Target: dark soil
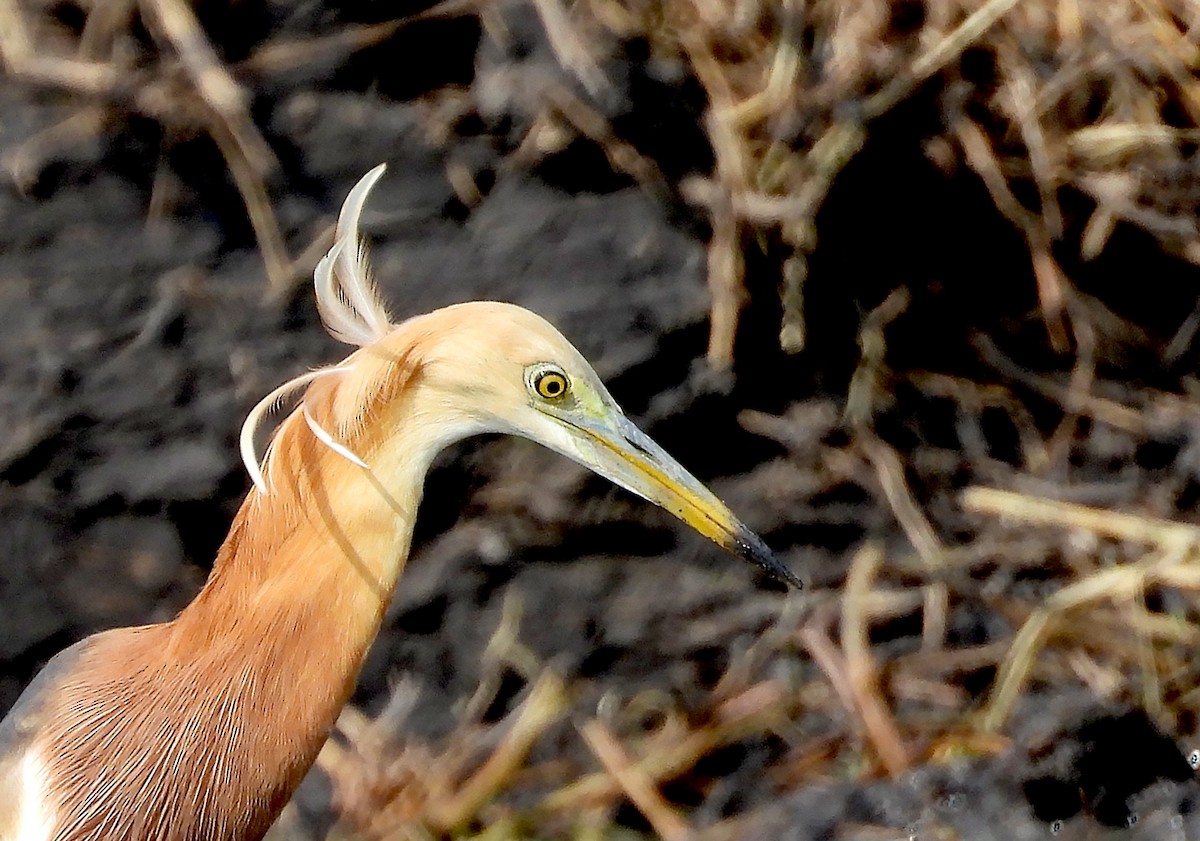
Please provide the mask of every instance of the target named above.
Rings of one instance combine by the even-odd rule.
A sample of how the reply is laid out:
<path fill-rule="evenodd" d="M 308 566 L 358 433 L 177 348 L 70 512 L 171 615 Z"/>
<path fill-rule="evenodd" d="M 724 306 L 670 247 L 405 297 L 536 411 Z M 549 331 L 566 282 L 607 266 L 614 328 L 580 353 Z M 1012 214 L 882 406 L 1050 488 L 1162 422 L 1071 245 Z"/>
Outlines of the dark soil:
<path fill-rule="evenodd" d="M 1200 415 L 1193 407 L 1131 429 L 1111 425 L 1063 399 L 1079 349 L 1051 350 L 1026 247 L 971 173 L 936 169 L 921 144 L 939 128 L 936 99 L 923 93 L 879 123 L 822 208 L 806 296 L 808 347 L 795 357 L 779 350 L 778 258 L 770 243 L 746 243 L 750 293 L 731 373 L 707 368 L 706 218 L 674 193 L 679 177 L 712 168 L 694 79 L 669 74 L 637 49 L 607 70 L 617 90 L 597 106 L 621 137 L 662 168 L 666 186 L 637 184 L 585 136 L 532 155 L 521 145 L 541 112 L 540 80 L 574 83 L 555 61 L 531 5 L 502 3 L 512 40 L 499 47 L 472 15 L 414 23 L 370 48 L 274 74 L 238 77 L 253 95 L 252 116 L 281 162 L 268 187 L 292 255 L 311 244 L 359 176 L 382 160 L 390 164 L 364 215 L 376 274 L 397 317 L 472 298 L 514 301 L 546 316 L 580 347 L 636 422 L 725 498 L 809 585 L 797 596 L 690 534 L 667 516 L 526 441 L 471 440 L 443 456 L 429 478 L 413 556 L 354 697 L 371 714 L 383 709 L 400 675 L 417 698 L 403 738 L 432 746 L 452 736 L 479 684 L 495 676 L 483 653 L 504 617 L 515 615 L 521 645 L 572 685 L 571 721 L 656 692 L 694 722 L 705 718 L 719 683 L 739 665 L 795 690 L 794 720 L 716 751 L 663 790 L 698 828 L 737 818 L 740 837 L 769 839 L 996 838 L 1200 838 L 1200 793 L 1186 759 L 1196 737 L 1195 662 L 1162 676 L 1163 708 L 1141 710 L 1137 674 L 1114 665 L 1107 695 L 1081 674 L 1108 661 L 1064 630 L 1002 729 L 1003 747 L 937 755 L 934 744 L 974 727 L 1004 654 L 927 673 L 950 700 L 930 700 L 899 679 L 922 654 L 921 586 L 930 583 L 861 444 L 867 434 L 901 455 L 906 482 L 945 548 L 977 547 L 978 556 L 937 573 L 951 590 L 946 647 L 965 650 L 1007 643 L 1041 600 L 1095 568 L 1138 559 L 1140 548 L 1064 529 L 1012 526 L 962 511 L 957 492 L 979 483 L 1194 524 L 1200 492 Z M 271 297 L 245 212 L 218 150 L 205 135 L 125 112 L 88 137 L 36 154 L 39 134 L 70 116 L 85 98 L 8 76 L 0 80 L 0 161 L 34 159 L 0 194 L 0 710 L 6 709 L 51 654 L 99 628 L 169 619 L 197 590 L 248 486 L 234 440 L 246 411 L 280 381 L 345 353 L 322 329 L 307 284 Z M 1094 395 L 1148 412 L 1160 392 L 1191 406 L 1197 348 L 1164 351 L 1197 303 L 1197 270 L 1136 230 L 1120 228 L 1098 260 L 1060 255 L 1079 292 L 1076 311 L 1093 332 Z M 836 604 L 852 558 L 869 541 L 884 548 L 880 587 L 918 599 L 871 626 L 887 699 L 916 762 L 890 780 L 855 718 L 841 706 L 798 634 Z M 373 3 L 242 3 L 200 3 L 208 34 L 232 64 L 271 38 L 319 34 L 397 13 Z M 841 419 L 865 365 L 857 342 L 867 314 L 902 286 L 910 300 L 887 328 L 866 428 Z M 290 837 L 323 837 L 332 819 L 329 784 L 317 770 L 299 794 Z M 561 759 L 591 773 L 598 767 L 568 721 L 536 746 L 531 763 Z M 481 720 L 494 722 L 519 705 L 530 675 L 504 669 Z M 1195 593 L 1163 586 L 1148 594 L 1154 613 L 1196 623 Z M 614 826 L 653 832 L 628 802 L 612 811 Z M 756 660 L 748 653 L 765 632 L 782 638 Z M 466 173 L 480 194 L 464 197 L 450 173 Z M 1047 461 L 1030 466 L 1030 439 L 1047 446 Z M 69 24 L 77 6 L 61 2 L 54 12 Z M 796 759 L 808 750 L 826 757 L 810 768 Z M 169 181 L 165 211 L 150 206 Z"/>

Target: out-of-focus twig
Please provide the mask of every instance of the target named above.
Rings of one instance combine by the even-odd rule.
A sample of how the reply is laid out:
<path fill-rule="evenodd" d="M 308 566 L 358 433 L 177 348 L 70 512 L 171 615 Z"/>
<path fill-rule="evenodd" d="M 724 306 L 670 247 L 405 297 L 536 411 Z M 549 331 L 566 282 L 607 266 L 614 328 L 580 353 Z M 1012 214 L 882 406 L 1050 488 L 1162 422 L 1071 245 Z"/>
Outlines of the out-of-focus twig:
<path fill-rule="evenodd" d="M 593 753 L 612 777 L 651 825 L 658 836 L 666 841 L 685 841 L 692 836 L 693 831 L 686 820 L 664 800 L 656 785 L 630 758 L 612 732 L 599 720 L 591 720 L 583 725 L 579 731 Z"/>
<path fill-rule="evenodd" d="M 883 550 L 877 545 L 868 544 L 858 551 L 852 560 L 842 600 L 841 637 L 848 675 L 856 706 L 867 734 L 881 761 L 891 776 L 897 777 L 909 768 L 909 759 L 893 717 L 879 691 L 877 668 L 870 649 L 865 601 L 872 588 L 876 572 L 883 559 Z"/>
<path fill-rule="evenodd" d="M 561 678 L 547 670 L 534 684 L 499 746 L 488 759 L 458 790 L 448 801 L 435 804 L 431 817 L 436 825 L 449 829 L 457 828 L 473 817 L 484 803 L 511 777 L 515 770 L 524 760 L 536 739 L 540 737 L 547 727 L 565 713 L 567 705 L 565 689 Z"/>
<path fill-rule="evenodd" d="M 764 682 L 751 687 L 742 693 L 721 703 L 715 710 L 715 720 L 710 726 L 693 730 L 682 735 L 674 734 L 649 746 L 636 764 L 639 772 L 651 780 L 661 781 L 684 772 L 715 747 L 743 737 L 779 720 L 780 710 L 787 701 L 785 688 L 773 682 Z M 569 812 L 607 801 L 622 794 L 622 790 L 606 771 L 584 777 L 551 793 L 540 804 L 540 810 L 557 813 Z"/>
<path fill-rule="evenodd" d="M 923 81 L 949 64 L 981 37 L 1022 0 L 990 0 L 974 11 L 957 27 L 943 39 L 916 58 L 906 72 L 900 75 L 868 100 L 864 114 L 870 119 L 885 113 L 906 97 Z"/>
<path fill-rule="evenodd" d="M 1200 587 L 1200 528 L 1192 526 L 1049 500 L 978 486 L 964 492 L 962 497 L 964 508 L 1039 524 L 1084 529 L 1114 538 L 1151 544 L 1155 548 L 1136 563 L 1097 571 L 1058 591 L 1034 611 L 1021 627 L 1001 668 L 981 718 L 981 728 L 992 733 L 1002 727 L 1017 700 L 1039 648 L 1052 629 L 1054 620 L 1065 611 L 1102 599 L 1121 601 L 1139 600 L 1148 581 L 1186 588 Z M 1139 649 L 1143 668 L 1152 668 Z"/>
<path fill-rule="evenodd" d="M 1101 509 L 994 488 L 975 486 L 962 491 L 961 502 L 966 510 L 1030 524 L 1083 529 L 1118 540 L 1125 540 L 1160 546 L 1187 544 L 1200 546 L 1200 527 L 1187 524 Z"/>
<path fill-rule="evenodd" d="M 571 71 L 591 96 L 596 97 L 609 93 L 611 86 L 591 52 L 586 39 L 580 37 L 567 11 L 559 0 L 531 0 L 540 17 L 552 50 L 561 65 Z"/>

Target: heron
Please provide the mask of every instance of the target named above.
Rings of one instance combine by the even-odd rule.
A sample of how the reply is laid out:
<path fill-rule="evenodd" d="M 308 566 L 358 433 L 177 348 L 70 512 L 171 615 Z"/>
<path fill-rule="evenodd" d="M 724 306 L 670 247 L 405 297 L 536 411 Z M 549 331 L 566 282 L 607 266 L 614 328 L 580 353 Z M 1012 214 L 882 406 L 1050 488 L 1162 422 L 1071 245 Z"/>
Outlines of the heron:
<path fill-rule="evenodd" d="M 53 657 L 25 690 L 0 725 L 0 841 L 151 841 L 242 841 L 262 838 L 312 764 L 350 694 L 407 559 L 426 473 L 436 455 L 453 442 L 482 433 L 509 433 L 537 441 L 669 511 L 704 536 L 796 587 L 801 583 L 719 499 L 627 418 L 582 355 L 548 321 L 516 305 L 494 302 L 462 302 L 394 324 L 372 280 L 358 222 L 368 194 L 384 172 L 382 164 L 363 177 L 347 196 L 339 216 L 333 245 L 314 271 L 317 308 L 330 335 L 357 348 L 341 362 L 302 374 L 271 392 L 248 414 L 239 444 L 252 484 L 199 594 L 170 621 L 95 633 Z M 296 400 L 260 457 L 255 436 L 280 400 Z"/>

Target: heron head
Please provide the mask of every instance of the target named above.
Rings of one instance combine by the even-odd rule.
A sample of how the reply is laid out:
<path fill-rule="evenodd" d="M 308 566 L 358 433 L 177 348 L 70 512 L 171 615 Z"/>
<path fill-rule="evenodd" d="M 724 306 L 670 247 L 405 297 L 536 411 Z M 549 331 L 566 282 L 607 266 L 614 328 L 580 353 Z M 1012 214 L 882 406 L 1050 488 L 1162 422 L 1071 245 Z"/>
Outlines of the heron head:
<path fill-rule="evenodd" d="M 302 375 L 264 398 L 248 418 L 242 434 L 242 454 L 260 492 L 266 495 L 269 486 L 253 445 L 254 430 L 278 398 L 321 378 L 305 397 L 304 416 L 313 433 L 326 445 L 363 469 L 372 469 L 370 452 L 423 471 L 436 453 L 456 440 L 482 432 L 505 432 L 532 439 L 580 463 L 617 484 L 668 510 L 700 533 L 793 586 L 802 584 L 709 489 L 629 421 L 580 352 L 547 321 L 522 307 L 492 301 L 457 304 L 394 325 L 369 275 L 365 249 L 358 237 L 358 222 L 368 193 L 384 171 L 382 165 L 369 172 L 349 193 L 339 219 L 334 246 L 315 270 L 318 309 L 331 335 L 361 349 L 339 365 Z M 325 413 L 318 411 L 314 391 L 326 395 Z"/>
<path fill-rule="evenodd" d="M 664 508 L 697 531 L 732 552 L 755 563 L 779 579 L 798 587 L 802 584 L 713 493 L 627 418 L 587 361 L 560 332 L 540 316 L 515 305 L 491 302 L 471 302 L 448 307 L 417 319 L 405 327 L 421 336 L 420 387 L 428 418 L 440 417 L 449 435 L 457 437 L 474 432 L 504 432 L 526 437 L 574 460 L 620 486 Z"/>

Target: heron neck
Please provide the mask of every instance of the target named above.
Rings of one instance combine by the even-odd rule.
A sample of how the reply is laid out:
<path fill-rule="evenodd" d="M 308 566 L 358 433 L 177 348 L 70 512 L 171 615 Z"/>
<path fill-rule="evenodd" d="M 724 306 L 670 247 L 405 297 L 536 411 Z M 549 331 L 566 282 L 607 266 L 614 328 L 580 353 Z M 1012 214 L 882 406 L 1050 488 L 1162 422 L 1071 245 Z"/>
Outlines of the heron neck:
<path fill-rule="evenodd" d="M 417 446 L 411 458 L 394 457 L 385 473 L 367 471 L 323 446 L 294 415 L 277 432 L 270 494 L 252 491 L 240 510 L 206 584 L 193 602 L 168 624 L 111 631 L 91 639 L 46 716 L 46 753 L 51 794 L 64 826 L 81 830 L 75 837 L 177 838 L 192 841 L 217 837 L 260 838 L 312 764 L 353 686 L 409 552 L 413 519 L 430 457 Z M 393 436 L 400 453 L 407 443 L 400 432 Z M 377 477 L 387 475 L 386 489 Z"/>
<path fill-rule="evenodd" d="M 361 660 L 377 633 L 409 553 L 414 520 L 430 458 L 418 447 L 406 448 L 399 432 L 398 450 L 412 452 L 412 458 L 388 461 L 385 487 L 380 471 L 364 470 L 320 443 L 295 415 L 277 433 L 268 493 L 252 490 L 242 506 L 203 590 L 174 622 L 196 638 L 237 645 L 239 657 L 260 659 L 259 667 L 278 671 L 294 659 L 346 694 L 352 690 Z"/>
<path fill-rule="evenodd" d="M 294 786 L 313 761 L 353 688 L 366 653 L 377 634 L 409 552 L 414 519 L 430 458 L 418 447 L 408 448 L 413 458 L 397 458 L 387 465 L 387 487 L 380 480 L 381 471 L 366 471 L 320 444 L 300 419 L 292 418 L 277 432 L 268 495 L 253 489 L 241 508 L 204 589 L 172 624 L 171 658 L 196 658 L 224 672 L 228 679 L 213 679 L 213 707 L 237 708 L 239 732 L 276 733 L 275 746 L 257 749 L 255 762 L 278 766 L 277 776 Z M 402 432 L 395 443 L 401 452 L 406 450 Z"/>

